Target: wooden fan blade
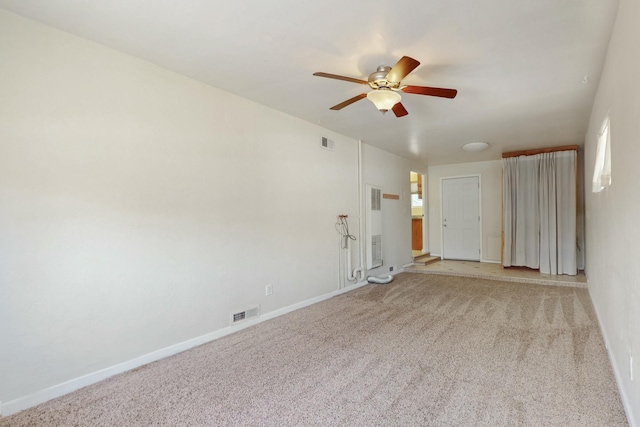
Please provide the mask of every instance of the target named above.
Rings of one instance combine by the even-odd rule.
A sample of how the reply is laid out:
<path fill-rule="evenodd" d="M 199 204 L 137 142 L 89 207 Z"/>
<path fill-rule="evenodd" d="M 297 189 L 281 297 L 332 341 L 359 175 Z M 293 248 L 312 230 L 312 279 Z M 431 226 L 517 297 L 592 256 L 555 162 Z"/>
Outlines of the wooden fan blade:
<path fill-rule="evenodd" d="M 364 80 L 357 79 L 349 77 L 332 74 L 321 72 L 317 72 L 312 75 L 316 76 L 335 79 L 361 84 L 368 85 L 368 82 Z"/>
<path fill-rule="evenodd" d="M 406 86 L 401 88 L 402 91 L 406 93 L 415 94 L 426 95 L 447 98 L 455 98 L 457 94 L 457 90 L 453 89 L 440 88 L 420 86 Z"/>
<path fill-rule="evenodd" d="M 339 110 L 355 102 L 367 97 L 367 93 L 363 93 L 347 100 L 334 106 L 329 109 L 333 110 Z"/>
<path fill-rule="evenodd" d="M 397 117 L 402 117 L 408 115 L 408 112 L 402 104 L 402 103 L 399 102 L 393 106 L 392 110 L 396 116 Z"/>
<path fill-rule="evenodd" d="M 419 65 L 420 65 L 420 62 L 412 58 L 405 56 L 403 56 L 393 67 L 389 72 L 386 77 L 387 81 L 391 83 L 398 83 Z"/>

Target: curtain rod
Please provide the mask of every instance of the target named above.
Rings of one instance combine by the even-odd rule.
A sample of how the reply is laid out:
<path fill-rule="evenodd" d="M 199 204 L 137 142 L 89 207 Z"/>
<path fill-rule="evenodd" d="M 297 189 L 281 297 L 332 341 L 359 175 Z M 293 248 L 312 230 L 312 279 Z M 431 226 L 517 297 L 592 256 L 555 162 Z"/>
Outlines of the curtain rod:
<path fill-rule="evenodd" d="M 544 153 L 556 152 L 561 151 L 578 151 L 578 145 L 568 145 L 570 146 L 553 147 L 547 148 L 526 150 L 502 153 L 502 158 L 516 157 L 521 156 L 530 156 L 539 154 Z"/>

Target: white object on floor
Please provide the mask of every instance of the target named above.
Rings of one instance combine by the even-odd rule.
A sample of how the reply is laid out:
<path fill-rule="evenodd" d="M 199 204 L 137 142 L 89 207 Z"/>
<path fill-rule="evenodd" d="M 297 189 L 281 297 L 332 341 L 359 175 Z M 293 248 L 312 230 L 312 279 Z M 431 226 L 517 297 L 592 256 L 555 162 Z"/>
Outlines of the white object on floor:
<path fill-rule="evenodd" d="M 366 279 L 369 283 L 382 284 L 386 284 L 390 283 L 393 279 L 393 276 L 390 275 L 386 277 L 380 277 L 370 276 Z"/>

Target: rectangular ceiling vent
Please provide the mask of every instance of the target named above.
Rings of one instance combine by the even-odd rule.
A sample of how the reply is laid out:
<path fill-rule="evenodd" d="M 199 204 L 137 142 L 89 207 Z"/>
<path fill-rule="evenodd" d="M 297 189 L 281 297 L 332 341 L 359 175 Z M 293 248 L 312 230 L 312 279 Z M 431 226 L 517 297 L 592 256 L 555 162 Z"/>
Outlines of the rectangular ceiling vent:
<path fill-rule="evenodd" d="M 241 311 L 231 313 L 231 325 L 237 324 L 248 319 L 259 316 L 260 312 L 260 305 Z"/>
<path fill-rule="evenodd" d="M 328 150 L 333 151 L 334 147 L 334 141 L 331 140 L 325 137 L 322 137 L 321 140 L 321 147 Z"/>

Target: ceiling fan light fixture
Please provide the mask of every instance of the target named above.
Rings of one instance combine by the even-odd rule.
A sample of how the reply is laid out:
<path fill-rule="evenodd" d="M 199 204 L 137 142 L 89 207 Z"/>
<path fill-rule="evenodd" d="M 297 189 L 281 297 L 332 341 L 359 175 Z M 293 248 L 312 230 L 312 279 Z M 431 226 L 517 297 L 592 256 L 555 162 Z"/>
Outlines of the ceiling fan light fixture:
<path fill-rule="evenodd" d="M 373 90 L 355 96 L 331 107 L 330 110 L 340 110 L 366 97 L 373 102 L 377 109 L 384 113 L 391 109 L 397 118 L 403 117 L 409 114 L 401 102 L 401 97 L 398 91 L 411 94 L 434 96 L 451 99 L 456 97 L 458 90 L 424 86 L 402 85 L 402 80 L 418 66 L 421 62 L 404 55 L 393 67 L 383 65 L 379 66 L 375 72 L 369 75 L 368 80 L 366 80 L 322 72 L 314 72 L 313 76 L 335 79 L 368 86 Z"/>
<path fill-rule="evenodd" d="M 377 89 L 367 93 L 367 98 L 372 102 L 373 102 L 377 109 L 384 112 L 393 108 L 394 105 L 401 101 L 401 97 L 398 93 L 388 89 Z"/>

